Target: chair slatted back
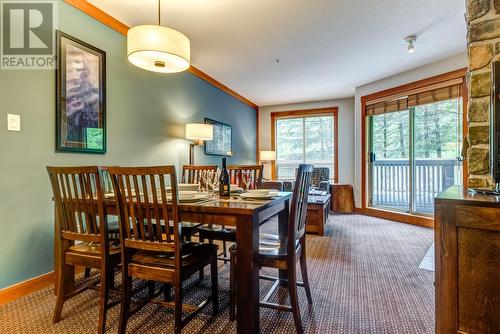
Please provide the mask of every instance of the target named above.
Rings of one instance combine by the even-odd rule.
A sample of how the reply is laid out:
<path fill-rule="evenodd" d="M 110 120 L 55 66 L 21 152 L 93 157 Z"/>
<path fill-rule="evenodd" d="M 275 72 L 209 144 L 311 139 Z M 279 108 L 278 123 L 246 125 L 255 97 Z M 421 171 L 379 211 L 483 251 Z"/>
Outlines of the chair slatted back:
<path fill-rule="evenodd" d="M 101 181 L 101 183 L 104 193 L 111 193 L 113 190 L 111 178 L 109 174 L 108 168 L 112 166 L 100 166 L 98 167 Z M 114 166 L 112 167 L 116 167 L 118 166 Z"/>
<path fill-rule="evenodd" d="M 262 180 L 263 170 L 263 165 L 233 165 L 227 167 L 230 179 L 230 184 L 235 184 L 247 190 L 243 180 L 244 177 L 251 178 L 251 181 L 247 189 L 256 189 L 260 188 Z"/>
<path fill-rule="evenodd" d="M 48 166 L 47 169 L 53 192 L 55 202 L 59 209 L 61 235 L 67 239 L 94 242 L 104 242 L 107 237 L 107 220 L 104 205 L 104 196 L 98 167 L 94 166 L 84 167 L 52 167 Z"/>
<path fill-rule="evenodd" d="M 305 232 L 307 208 L 308 204 L 308 196 L 313 170 L 313 166 L 308 164 L 300 164 L 297 172 L 296 179 L 291 202 L 288 230 L 288 247 L 289 251 L 295 253 L 295 242 L 304 236 Z"/>
<path fill-rule="evenodd" d="M 215 165 L 208 165 L 204 166 L 198 165 L 184 165 L 183 167 L 181 181 L 182 179 L 182 183 L 186 183 L 195 184 L 200 183 L 200 179 L 203 172 L 213 172 L 213 176 L 215 179 L 218 167 Z"/>
<path fill-rule="evenodd" d="M 175 252 L 175 258 L 180 261 L 179 245 L 178 202 L 178 191 L 176 175 L 174 166 L 162 166 L 158 167 L 108 167 L 112 180 L 119 214 L 121 243 L 124 248 L 155 251 Z M 166 191 L 167 186 L 171 187 L 170 193 Z"/>

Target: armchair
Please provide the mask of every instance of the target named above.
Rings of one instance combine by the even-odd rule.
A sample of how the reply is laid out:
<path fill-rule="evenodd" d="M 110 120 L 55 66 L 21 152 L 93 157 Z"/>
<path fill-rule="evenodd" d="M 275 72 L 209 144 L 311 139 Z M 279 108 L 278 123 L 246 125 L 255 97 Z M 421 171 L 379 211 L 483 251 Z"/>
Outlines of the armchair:
<path fill-rule="evenodd" d="M 313 169 L 311 183 L 311 188 L 318 189 L 330 193 L 330 172 L 329 168 L 325 167 L 315 167 Z M 291 180 L 282 181 L 284 191 L 292 191 L 295 183 Z"/>
<path fill-rule="evenodd" d="M 315 167 L 313 170 L 312 174 L 311 185 L 312 188 L 321 189 L 319 190 L 330 192 L 330 172 L 329 168 L 325 167 Z"/>

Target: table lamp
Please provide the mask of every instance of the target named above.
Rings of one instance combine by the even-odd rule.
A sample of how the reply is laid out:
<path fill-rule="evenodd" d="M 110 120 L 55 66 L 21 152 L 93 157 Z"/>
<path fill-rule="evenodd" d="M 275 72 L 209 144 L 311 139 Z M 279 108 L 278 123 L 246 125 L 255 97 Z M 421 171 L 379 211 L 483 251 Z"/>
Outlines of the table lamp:
<path fill-rule="evenodd" d="M 260 159 L 264 166 L 265 165 L 271 165 L 271 161 L 275 161 L 276 159 L 276 152 L 274 151 L 260 151 Z M 265 171 L 264 169 L 264 173 L 265 175 Z M 271 178 L 270 176 L 269 179 Z"/>
<path fill-rule="evenodd" d="M 193 140 L 193 143 L 190 143 L 189 160 L 189 164 L 192 165 L 194 164 L 194 146 L 201 146 L 205 140 L 213 140 L 213 126 L 209 124 L 195 123 L 186 124 L 186 131 L 185 138 L 188 139 Z"/>

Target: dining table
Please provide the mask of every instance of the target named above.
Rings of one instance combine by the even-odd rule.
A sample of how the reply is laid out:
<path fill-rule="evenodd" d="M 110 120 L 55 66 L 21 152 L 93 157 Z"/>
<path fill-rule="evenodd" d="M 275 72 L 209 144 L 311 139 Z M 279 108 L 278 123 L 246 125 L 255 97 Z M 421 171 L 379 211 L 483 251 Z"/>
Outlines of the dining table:
<path fill-rule="evenodd" d="M 291 192 L 279 192 L 269 199 L 256 199 L 242 198 L 236 194 L 228 198 L 220 198 L 218 194 L 214 194 L 203 200 L 178 203 L 179 222 L 185 222 L 229 226 L 236 227 L 236 240 L 238 247 L 238 258 L 236 274 L 237 282 L 237 333 L 260 333 L 259 318 L 259 268 L 256 262 L 259 246 L 259 227 L 270 218 L 274 216 L 278 216 L 278 233 L 286 236 L 291 196 Z M 117 215 L 117 202 L 113 196 L 106 196 L 104 203 L 107 215 Z M 57 278 L 59 274 L 59 237 L 55 235 L 54 241 L 55 253 L 54 264 L 56 278 L 54 282 L 58 282 Z M 54 232 L 58 234 L 60 221 L 59 210 L 55 204 Z M 69 291 L 75 288 L 74 273 L 69 272 L 67 282 Z M 280 270 L 279 277 L 286 277 L 286 272 Z M 166 206 L 171 210 L 171 203 Z"/>

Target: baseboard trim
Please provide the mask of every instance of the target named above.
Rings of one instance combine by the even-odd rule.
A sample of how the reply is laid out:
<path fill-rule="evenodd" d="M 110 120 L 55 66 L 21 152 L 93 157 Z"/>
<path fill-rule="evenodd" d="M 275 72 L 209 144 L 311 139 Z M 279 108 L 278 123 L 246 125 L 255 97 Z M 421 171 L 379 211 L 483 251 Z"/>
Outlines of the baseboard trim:
<path fill-rule="evenodd" d="M 434 219 L 430 217 L 421 216 L 412 214 L 395 212 L 386 210 L 370 208 L 356 208 L 356 213 L 374 217 L 380 218 L 403 223 L 424 227 L 429 228 L 434 228 Z"/>
<path fill-rule="evenodd" d="M 4 305 L 37 291 L 53 285 L 55 276 L 55 272 L 50 272 L 5 288 L 0 290 L 0 305 Z"/>

